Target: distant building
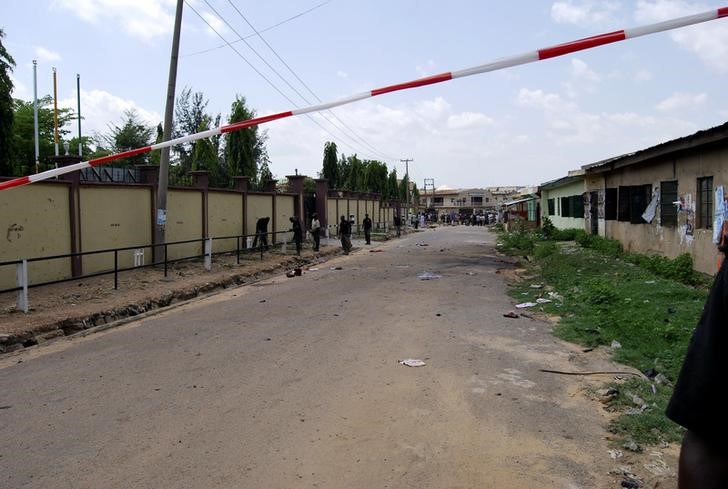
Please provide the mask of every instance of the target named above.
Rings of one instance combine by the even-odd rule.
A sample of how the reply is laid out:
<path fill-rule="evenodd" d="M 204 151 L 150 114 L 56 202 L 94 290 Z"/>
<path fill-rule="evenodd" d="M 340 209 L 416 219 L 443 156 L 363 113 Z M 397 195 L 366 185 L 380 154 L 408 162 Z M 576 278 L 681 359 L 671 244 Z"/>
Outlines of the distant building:
<path fill-rule="evenodd" d="M 444 185 L 433 190 L 420 189 L 420 207 L 427 209 L 434 209 L 439 215 L 451 213 L 480 214 L 488 212 L 497 212 L 505 201 L 509 200 L 511 196 L 516 195 L 520 187 L 498 187 L 455 189 Z"/>

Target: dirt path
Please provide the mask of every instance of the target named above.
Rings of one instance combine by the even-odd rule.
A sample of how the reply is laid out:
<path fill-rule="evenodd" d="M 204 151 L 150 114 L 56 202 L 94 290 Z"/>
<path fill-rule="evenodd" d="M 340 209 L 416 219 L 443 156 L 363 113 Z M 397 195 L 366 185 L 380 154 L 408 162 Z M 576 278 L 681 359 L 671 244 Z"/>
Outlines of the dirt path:
<path fill-rule="evenodd" d="M 0 360 L 0 427 L 4 436 L 0 441 L 1 487 L 66 488 L 192 487 L 319 488 L 618 488 L 622 475 L 608 473 L 626 462 L 610 460 L 604 413 L 582 390 L 588 385 L 578 378 L 542 373 L 539 369 L 616 369 L 602 356 L 590 356 L 553 338 L 547 322 L 501 316 L 512 307 L 498 270 L 509 266 L 493 252 L 492 236 L 478 227 L 431 230 L 348 257 L 337 258 L 297 279 L 281 277 L 224 293 L 103 333 Z M 405 357 L 425 360 L 427 366 L 412 368 L 396 363 Z M 440 276 L 430 281 L 417 278 L 424 271 Z"/>

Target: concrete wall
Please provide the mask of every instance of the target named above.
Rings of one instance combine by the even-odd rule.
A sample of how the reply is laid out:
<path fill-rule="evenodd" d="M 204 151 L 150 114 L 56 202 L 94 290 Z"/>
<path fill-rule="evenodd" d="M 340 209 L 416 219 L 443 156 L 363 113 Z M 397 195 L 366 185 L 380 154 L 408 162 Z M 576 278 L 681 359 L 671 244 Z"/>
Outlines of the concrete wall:
<path fill-rule="evenodd" d="M 697 187 L 697 177 L 713 176 L 713 190 L 721 185 L 728 186 L 728 150 L 714 150 L 707 152 L 698 152 L 659 163 L 648 165 L 633 165 L 612 171 L 603 176 L 603 186 L 607 188 L 617 188 L 621 186 L 651 184 L 659 195 L 660 182 L 678 180 L 678 198 L 683 202 L 677 216 L 677 226 L 662 226 L 659 205 L 653 223 L 637 224 L 615 220 L 605 221 L 604 232 L 605 237 L 619 240 L 627 251 L 642 253 L 657 253 L 673 258 L 683 253 L 690 253 L 693 257 L 696 270 L 712 274 L 716 272 L 716 263 L 718 256 L 716 246 L 712 241 L 712 229 L 697 228 L 695 219 Z M 590 185 L 600 186 L 595 178 Z"/>
<path fill-rule="evenodd" d="M 37 183 L 0 192 L 0 243 L 0 262 L 26 258 L 67 254 L 71 252 L 70 218 L 69 207 L 69 188 L 68 184 L 48 183 Z M 29 264 L 29 280 L 33 283 L 60 279 L 69 276 L 71 272 L 70 259 L 59 259 Z M 15 287 L 16 266 L 0 266 L 0 289 Z"/>
<path fill-rule="evenodd" d="M 81 240 L 83 251 L 89 251 L 136 246 L 141 247 L 152 242 L 152 210 L 153 206 L 151 189 L 146 187 L 103 186 L 81 186 L 79 190 L 79 205 Z M 114 253 L 82 256 L 82 270 L 84 274 L 112 270 L 114 265 Z M 124 268 L 134 266 L 133 250 L 118 252 L 119 267 Z M 146 263 L 150 263 L 152 259 L 150 248 L 144 249 Z"/>
<path fill-rule="evenodd" d="M 289 218 L 294 215 L 296 198 L 291 195 L 284 195 L 276 195 L 276 227 L 275 231 L 279 232 L 284 231 L 288 231 L 292 226 Z M 291 242 L 293 238 L 293 233 L 287 233 L 284 235 L 278 235 L 276 238 L 276 242 L 281 242 L 285 236 L 286 241 Z"/>
<path fill-rule="evenodd" d="M 170 190 L 168 194 L 166 238 L 167 242 L 180 241 L 203 238 L 203 213 L 202 208 L 203 191 L 194 190 Z M 168 259 L 176 259 L 203 254 L 202 242 L 188 244 L 170 245 L 168 249 Z"/>
<path fill-rule="evenodd" d="M 560 205 L 560 198 L 577 195 L 581 196 L 585 191 L 584 185 L 584 181 L 577 181 L 560 187 L 549 189 L 542 189 L 541 194 L 541 213 L 542 217 L 548 217 L 557 229 L 571 229 L 576 228 L 581 229 L 585 229 L 585 221 L 584 217 L 562 217 L 563 212 Z M 555 215 L 548 215 L 548 199 L 555 199 L 554 204 Z"/>
<path fill-rule="evenodd" d="M 271 219 L 268 228 L 269 233 L 273 230 L 272 218 L 273 220 L 273 207 L 272 196 L 265 194 L 248 194 L 248 207 L 246 210 L 246 234 L 251 235 L 255 235 L 255 227 L 257 219 L 264 217 L 270 217 Z"/>
<path fill-rule="evenodd" d="M 236 236 L 244 234 L 243 225 L 243 195 L 239 193 L 214 191 L 208 192 L 208 237 Z M 213 241 L 213 253 L 237 250 L 237 239 L 230 239 L 228 240 L 217 240 Z M 241 241 L 241 247 L 245 245 Z"/>

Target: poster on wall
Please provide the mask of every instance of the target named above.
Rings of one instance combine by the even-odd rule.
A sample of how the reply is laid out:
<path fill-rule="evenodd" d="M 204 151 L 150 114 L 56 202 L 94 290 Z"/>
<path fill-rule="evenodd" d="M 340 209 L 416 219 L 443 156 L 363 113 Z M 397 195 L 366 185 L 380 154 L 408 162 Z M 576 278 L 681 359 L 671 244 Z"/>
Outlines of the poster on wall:
<path fill-rule="evenodd" d="M 715 198 L 714 200 L 715 204 L 713 230 L 713 244 L 719 244 L 721 237 L 721 231 L 726 214 L 726 204 L 724 196 L 724 186 L 718 186 L 715 190 Z"/>

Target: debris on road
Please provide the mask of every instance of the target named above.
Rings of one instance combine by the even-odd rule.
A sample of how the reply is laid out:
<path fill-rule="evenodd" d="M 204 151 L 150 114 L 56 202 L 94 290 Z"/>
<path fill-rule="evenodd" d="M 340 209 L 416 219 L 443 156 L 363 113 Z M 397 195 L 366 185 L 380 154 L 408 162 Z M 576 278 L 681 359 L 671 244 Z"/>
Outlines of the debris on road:
<path fill-rule="evenodd" d="M 285 273 L 286 277 L 291 278 L 295 277 L 296 275 L 296 273 L 292 270 L 290 270 Z"/>
<path fill-rule="evenodd" d="M 343 267 L 339 266 L 335 267 L 332 267 L 329 269 L 334 270 L 343 270 Z"/>
<path fill-rule="evenodd" d="M 512 311 L 508 311 L 510 312 L 503 314 L 503 317 L 510 318 L 519 318 L 519 316 L 516 312 Z"/>
<path fill-rule="evenodd" d="M 427 364 L 425 362 L 419 359 L 413 359 L 409 358 L 411 359 L 405 359 L 398 362 L 399 364 L 411 367 L 419 367 L 424 366 Z"/>
<path fill-rule="evenodd" d="M 612 459 L 616 460 L 623 457 L 623 452 L 620 450 L 614 449 L 612 449 L 608 451 L 609 454 Z"/>
<path fill-rule="evenodd" d="M 474 272 L 466 272 L 467 277 L 468 276 L 473 276 L 477 274 Z"/>
<path fill-rule="evenodd" d="M 626 449 L 633 452 L 638 453 L 643 451 L 642 447 L 639 445 L 633 440 L 630 440 L 626 442 L 621 446 Z"/>
<path fill-rule="evenodd" d="M 533 315 L 525 312 L 521 312 L 520 315 L 522 317 L 528 318 L 529 319 L 533 319 L 534 317 Z"/>
<path fill-rule="evenodd" d="M 530 288 L 535 289 L 539 289 L 543 288 L 543 285 L 541 284 L 534 284 L 530 285 Z"/>
<path fill-rule="evenodd" d="M 622 348 L 622 346 L 620 342 L 616 340 L 613 340 L 611 343 L 610 347 L 613 351 L 614 350 Z"/>
<path fill-rule="evenodd" d="M 536 298 L 536 303 L 541 304 L 549 303 L 553 301 L 552 300 L 543 298 L 538 298 L 537 300 Z"/>
<path fill-rule="evenodd" d="M 373 249 L 368 251 L 371 253 L 379 253 L 384 251 L 380 249 L 379 249 Z"/>
<path fill-rule="evenodd" d="M 562 301 L 564 300 L 563 296 L 562 296 L 556 292 L 548 292 L 547 296 L 548 295 L 551 299 L 558 301 Z"/>
<path fill-rule="evenodd" d="M 427 271 L 418 275 L 419 280 L 433 280 L 442 278 L 442 276 L 436 273 L 428 272 Z"/>
<path fill-rule="evenodd" d="M 527 308 L 532 307 L 537 305 L 536 303 L 532 302 L 523 302 L 525 303 L 516 304 L 515 307 L 519 309 Z"/>
<path fill-rule="evenodd" d="M 312 268 L 308 268 L 308 271 L 319 271 L 319 268 L 313 267 Z"/>

